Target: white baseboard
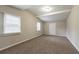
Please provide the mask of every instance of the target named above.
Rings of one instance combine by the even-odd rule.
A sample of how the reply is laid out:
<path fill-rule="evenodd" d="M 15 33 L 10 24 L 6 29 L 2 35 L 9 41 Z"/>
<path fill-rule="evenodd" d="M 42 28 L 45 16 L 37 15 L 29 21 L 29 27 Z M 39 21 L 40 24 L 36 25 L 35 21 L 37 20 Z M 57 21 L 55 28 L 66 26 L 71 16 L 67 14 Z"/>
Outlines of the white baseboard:
<path fill-rule="evenodd" d="M 4 50 L 11 47 L 19 44 L 32 39 L 37 37 L 42 36 L 40 35 L 38 36 L 36 36 L 29 39 L 26 39 L 22 41 L 9 45 L 3 48 L 0 48 L 0 51 Z"/>
<path fill-rule="evenodd" d="M 72 38 L 70 38 L 67 36 L 66 35 L 67 38 L 76 49 L 79 53 L 79 49 L 74 43 L 71 39 Z"/>

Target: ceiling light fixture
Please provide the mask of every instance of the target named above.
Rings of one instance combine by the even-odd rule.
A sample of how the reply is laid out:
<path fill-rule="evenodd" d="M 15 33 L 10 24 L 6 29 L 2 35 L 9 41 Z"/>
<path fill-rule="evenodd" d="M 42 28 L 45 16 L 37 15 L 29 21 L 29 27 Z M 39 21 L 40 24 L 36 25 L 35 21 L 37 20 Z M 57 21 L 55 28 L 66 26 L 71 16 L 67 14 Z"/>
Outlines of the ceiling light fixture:
<path fill-rule="evenodd" d="M 53 10 L 52 9 L 50 6 L 45 6 L 41 8 L 41 11 L 45 12 L 49 12 Z"/>

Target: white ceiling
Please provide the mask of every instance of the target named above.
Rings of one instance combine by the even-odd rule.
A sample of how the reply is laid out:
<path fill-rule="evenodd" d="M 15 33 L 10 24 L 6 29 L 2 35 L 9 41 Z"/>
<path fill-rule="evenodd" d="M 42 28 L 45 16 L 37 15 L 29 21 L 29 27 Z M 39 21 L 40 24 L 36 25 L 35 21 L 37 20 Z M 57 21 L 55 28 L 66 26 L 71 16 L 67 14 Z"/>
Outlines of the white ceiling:
<path fill-rule="evenodd" d="M 62 13 L 54 14 L 46 16 L 40 16 L 38 17 L 44 21 L 48 22 L 55 21 L 66 20 L 69 14 L 69 12 L 64 12 Z"/>
<path fill-rule="evenodd" d="M 22 10 L 28 9 L 33 6 L 31 5 L 12 5 L 12 7 L 15 7 Z"/>
<path fill-rule="evenodd" d="M 52 8 L 54 9 L 50 12 L 45 12 L 41 11 L 41 9 L 43 6 L 47 6 L 45 5 L 12 5 L 12 6 L 22 10 L 28 10 L 41 20 L 47 22 L 56 21 L 63 20 L 67 19 L 68 16 L 72 7 L 71 5 L 50 5 L 51 9 Z"/>

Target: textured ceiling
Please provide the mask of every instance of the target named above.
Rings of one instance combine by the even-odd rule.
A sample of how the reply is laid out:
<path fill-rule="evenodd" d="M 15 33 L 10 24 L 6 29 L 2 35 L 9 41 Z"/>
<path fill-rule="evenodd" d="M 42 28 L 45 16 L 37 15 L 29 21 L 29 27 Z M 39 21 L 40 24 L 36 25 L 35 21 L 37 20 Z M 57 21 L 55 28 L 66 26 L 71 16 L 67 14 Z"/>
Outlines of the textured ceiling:
<path fill-rule="evenodd" d="M 70 5 L 49 5 L 53 10 L 50 12 L 45 12 L 41 11 L 41 8 L 47 5 L 14 5 L 12 6 L 20 9 L 23 10 L 28 10 L 41 20 L 48 22 L 51 21 L 56 21 L 63 20 L 67 19 L 68 15 L 69 15 L 70 11 L 66 12 L 67 11 L 63 12 L 60 12 L 66 10 L 71 10 L 72 6 Z M 50 14 L 51 13 L 53 14 Z M 55 14 L 54 15 L 54 13 L 55 13 Z"/>

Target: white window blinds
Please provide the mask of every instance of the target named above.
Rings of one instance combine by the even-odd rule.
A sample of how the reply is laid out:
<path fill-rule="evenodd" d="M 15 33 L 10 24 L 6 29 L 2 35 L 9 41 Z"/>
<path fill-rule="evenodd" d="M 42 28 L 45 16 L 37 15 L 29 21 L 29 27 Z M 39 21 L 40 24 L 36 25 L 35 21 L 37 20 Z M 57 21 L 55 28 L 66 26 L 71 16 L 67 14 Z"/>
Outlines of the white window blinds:
<path fill-rule="evenodd" d="M 21 32 L 21 21 L 20 17 L 11 15 L 9 14 L 4 14 L 4 33 L 16 33 Z"/>

